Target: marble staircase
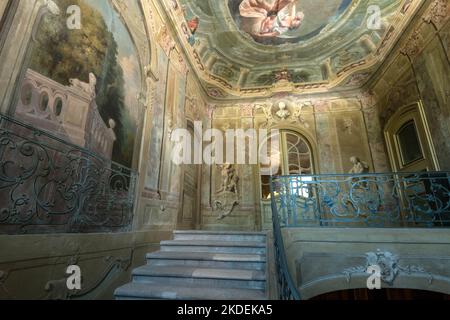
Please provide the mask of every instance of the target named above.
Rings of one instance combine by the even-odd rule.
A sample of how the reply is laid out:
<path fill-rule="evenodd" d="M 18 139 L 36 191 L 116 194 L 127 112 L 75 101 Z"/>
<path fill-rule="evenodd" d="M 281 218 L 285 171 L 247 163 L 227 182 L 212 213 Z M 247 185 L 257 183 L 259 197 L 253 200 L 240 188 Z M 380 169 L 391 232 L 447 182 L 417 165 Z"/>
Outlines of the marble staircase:
<path fill-rule="evenodd" d="M 174 231 L 174 240 L 161 242 L 160 251 L 153 253 L 147 254 L 147 264 L 132 271 L 132 282 L 119 288 L 115 292 L 116 299 L 125 300 L 165 299 L 188 300 L 263 300 L 267 298 L 266 290 L 267 282 L 266 260 L 267 242 L 265 233 L 245 232 L 184 231 Z"/>

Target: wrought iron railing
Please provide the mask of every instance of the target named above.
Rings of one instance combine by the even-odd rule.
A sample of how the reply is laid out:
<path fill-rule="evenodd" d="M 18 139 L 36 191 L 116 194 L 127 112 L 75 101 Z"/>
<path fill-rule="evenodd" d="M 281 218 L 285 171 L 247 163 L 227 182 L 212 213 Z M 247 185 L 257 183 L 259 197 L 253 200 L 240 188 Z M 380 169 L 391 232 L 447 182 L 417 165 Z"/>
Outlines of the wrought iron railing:
<path fill-rule="evenodd" d="M 0 114 L 0 234 L 57 233 L 96 232 L 108 232 L 125 231 L 131 228 L 133 217 L 133 206 L 137 173 L 111 161 L 49 133 L 35 128 L 20 121 Z"/>
<path fill-rule="evenodd" d="M 418 173 L 401 173 L 345 175 L 280 176 L 271 178 L 271 194 L 276 257 L 280 290 L 280 299 L 296 299 L 300 298 L 298 290 L 290 275 L 283 242 L 282 228 L 297 227 L 376 227 L 380 228 L 397 227 L 423 227 L 450 227 L 450 172 L 422 172 Z"/>
<path fill-rule="evenodd" d="M 273 193 L 272 198 L 275 202 L 281 226 L 292 227 L 302 226 L 343 227 L 443 227 L 450 226 L 450 172 L 422 172 L 420 173 L 402 173 L 347 175 L 284 176 L 272 178 Z"/>
<path fill-rule="evenodd" d="M 290 274 L 286 256 L 282 232 L 280 224 L 277 206 L 277 202 L 273 200 L 271 201 L 273 216 L 273 229 L 275 261 L 277 272 L 277 279 L 279 299 L 282 300 L 300 300 L 300 295 L 296 286 Z M 273 188 L 273 184 L 271 182 L 271 189 L 272 199 L 275 199 L 274 196 L 275 193 Z"/>

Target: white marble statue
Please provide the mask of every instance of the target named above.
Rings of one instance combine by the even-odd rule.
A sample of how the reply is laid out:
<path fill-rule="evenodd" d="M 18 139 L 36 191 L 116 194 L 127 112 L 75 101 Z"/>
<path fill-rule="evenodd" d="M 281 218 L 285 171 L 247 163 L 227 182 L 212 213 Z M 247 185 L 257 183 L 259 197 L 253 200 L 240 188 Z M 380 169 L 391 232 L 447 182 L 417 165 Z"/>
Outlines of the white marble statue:
<path fill-rule="evenodd" d="M 368 173 L 370 168 L 368 164 L 365 162 L 360 160 L 358 157 L 354 156 L 350 158 L 350 161 L 353 165 L 352 169 L 349 172 L 349 174 L 354 174 L 356 175 L 361 174 Z"/>

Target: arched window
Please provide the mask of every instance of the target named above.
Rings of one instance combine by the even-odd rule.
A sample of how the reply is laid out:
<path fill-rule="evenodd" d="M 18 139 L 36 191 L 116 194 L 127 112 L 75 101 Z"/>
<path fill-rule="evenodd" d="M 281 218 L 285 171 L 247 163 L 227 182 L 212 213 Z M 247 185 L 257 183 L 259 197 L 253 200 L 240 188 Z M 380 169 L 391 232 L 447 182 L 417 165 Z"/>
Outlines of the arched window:
<path fill-rule="evenodd" d="M 268 199 L 270 196 L 270 175 L 299 175 L 304 176 L 303 179 L 312 179 L 311 176 L 314 172 L 313 161 L 313 157 L 310 145 L 306 139 L 298 133 L 290 130 L 282 130 L 279 135 L 270 137 L 265 143 L 267 146 L 268 154 L 271 160 L 272 170 L 265 170 L 269 168 L 261 166 L 261 191 L 263 199 Z M 277 141 L 273 139 L 278 139 L 279 146 L 273 146 Z"/>

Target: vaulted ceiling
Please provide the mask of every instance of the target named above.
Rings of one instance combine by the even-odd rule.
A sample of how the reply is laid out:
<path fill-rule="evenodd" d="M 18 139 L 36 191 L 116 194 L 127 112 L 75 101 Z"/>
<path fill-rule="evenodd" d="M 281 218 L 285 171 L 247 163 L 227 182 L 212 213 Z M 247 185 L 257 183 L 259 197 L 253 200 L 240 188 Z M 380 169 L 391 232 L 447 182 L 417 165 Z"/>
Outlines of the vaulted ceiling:
<path fill-rule="evenodd" d="M 248 0 L 174 0 L 162 0 L 164 5 L 193 68 L 208 95 L 216 99 L 250 98 L 269 97 L 279 92 L 304 93 L 315 93 L 358 88 L 367 82 L 386 56 L 423 1 L 418 0 Z M 295 15 L 300 19 L 296 25 L 293 21 L 288 29 L 286 17 Z M 376 26 L 376 7 L 369 8 L 374 4 L 379 7 L 381 15 L 381 24 Z"/>

